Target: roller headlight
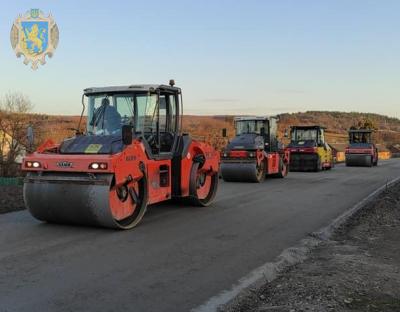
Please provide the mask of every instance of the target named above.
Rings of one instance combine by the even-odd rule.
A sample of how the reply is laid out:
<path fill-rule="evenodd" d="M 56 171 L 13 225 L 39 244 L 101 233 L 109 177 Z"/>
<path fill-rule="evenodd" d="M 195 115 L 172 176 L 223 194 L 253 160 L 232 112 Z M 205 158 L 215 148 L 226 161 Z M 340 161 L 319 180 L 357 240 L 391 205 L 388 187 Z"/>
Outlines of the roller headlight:
<path fill-rule="evenodd" d="M 25 163 L 25 167 L 30 168 L 34 168 L 36 169 L 41 168 L 41 163 L 37 161 L 28 161 Z"/>
<path fill-rule="evenodd" d="M 92 168 L 90 169 L 95 169 L 95 170 L 99 168 L 99 164 L 97 163 L 92 163 L 90 167 Z"/>
<path fill-rule="evenodd" d="M 106 170 L 108 167 L 107 163 L 98 162 L 94 162 L 89 165 L 89 169 L 96 170 Z"/>

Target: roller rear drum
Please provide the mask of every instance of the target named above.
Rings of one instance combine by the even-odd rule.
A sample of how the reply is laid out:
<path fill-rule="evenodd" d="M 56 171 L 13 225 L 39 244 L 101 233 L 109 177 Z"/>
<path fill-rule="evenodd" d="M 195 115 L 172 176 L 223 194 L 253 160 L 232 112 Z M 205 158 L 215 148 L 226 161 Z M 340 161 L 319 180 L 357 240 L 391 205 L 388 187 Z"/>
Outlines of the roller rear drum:
<path fill-rule="evenodd" d="M 218 185 L 218 173 L 212 172 L 208 172 L 200 168 L 200 163 L 193 163 L 190 174 L 190 200 L 193 205 L 198 206 L 208 206 L 212 202 L 215 197 L 217 191 Z"/>

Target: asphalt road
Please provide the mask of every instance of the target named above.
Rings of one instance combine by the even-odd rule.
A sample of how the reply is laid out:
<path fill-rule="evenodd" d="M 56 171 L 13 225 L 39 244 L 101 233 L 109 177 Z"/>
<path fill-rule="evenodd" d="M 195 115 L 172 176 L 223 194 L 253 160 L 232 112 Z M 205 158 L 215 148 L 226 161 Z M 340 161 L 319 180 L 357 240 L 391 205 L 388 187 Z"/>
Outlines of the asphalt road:
<path fill-rule="evenodd" d="M 189 311 L 223 290 L 228 289 L 247 273 L 266 262 L 271 261 L 284 249 L 296 244 L 309 233 L 321 228 L 387 181 L 400 175 L 400 159 L 380 162 L 379 168 L 349 168 L 339 165 L 332 171 L 316 173 L 292 173 L 285 179 L 270 179 L 261 184 L 221 183 L 217 199 L 210 208 L 197 208 L 166 204 L 151 207 L 140 226 L 132 231 L 123 231 L 43 224 L 35 220 L 25 211 L 0 215 L 0 311 Z"/>

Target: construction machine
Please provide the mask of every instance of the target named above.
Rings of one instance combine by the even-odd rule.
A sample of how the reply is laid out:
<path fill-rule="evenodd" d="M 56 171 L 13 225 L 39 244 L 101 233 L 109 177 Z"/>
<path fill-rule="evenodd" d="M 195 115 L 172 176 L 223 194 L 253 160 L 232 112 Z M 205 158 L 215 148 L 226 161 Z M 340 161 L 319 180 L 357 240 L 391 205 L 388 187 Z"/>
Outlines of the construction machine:
<path fill-rule="evenodd" d="M 346 166 L 366 166 L 368 167 L 377 166 L 378 162 L 378 150 L 372 140 L 372 134 L 373 130 L 369 129 L 349 129 L 349 144 L 346 148 L 345 153 L 345 162 Z"/>
<path fill-rule="evenodd" d="M 236 135 L 228 144 L 221 154 L 221 175 L 224 180 L 230 182 L 262 182 L 266 176 L 275 176 L 283 178 L 288 174 L 289 153 L 284 151 L 282 144 L 277 139 L 277 117 L 234 117 Z"/>
<path fill-rule="evenodd" d="M 334 158 L 332 148 L 325 142 L 325 128 L 318 125 L 312 126 L 292 126 L 290 134 L 290 143 L 287 148 L 290 153 L 290 171 L 320 171 L 324 169 L 330 169 L 334 167 Z"/>
<path fill-rule="evenodd" d="M 192 140 L 189 135 L 182 133 L 181 119 L 182 109 L 182 92 L 171 80 L 169 85 L 138 85 L 92 88 L 85 89 L 82 102 L 84 106 L 81 121 L 87 105 L 87 122 L 86 131 L 82 132 L 79 125 L 75 136 L 57 144 L 49 140 L 23 160 L 22 168 L 26 173 L 23 192 L 25 204 L 32 215 L 39 220 L 58 223 L 90 225 L 121 229 L 130 229 L 137 225 L 144 216 L 147 206 L 174 198 L 188 198 L 192 204 L 199 206 L 208 206 L 215 197 L 218 183 L 219 155 L 212 147 L 205 143 Z"/>

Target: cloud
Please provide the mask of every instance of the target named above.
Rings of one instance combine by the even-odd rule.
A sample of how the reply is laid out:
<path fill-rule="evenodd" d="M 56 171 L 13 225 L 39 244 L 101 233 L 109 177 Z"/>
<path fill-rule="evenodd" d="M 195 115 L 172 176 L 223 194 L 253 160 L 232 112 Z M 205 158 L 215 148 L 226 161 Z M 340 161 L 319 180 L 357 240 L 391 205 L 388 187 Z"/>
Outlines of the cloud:
<path fill-rule="evenodd" d="M 233 98 L 211 98 L 207 99 L 203 99 L 202 102 L 213 103 L 235 103 L 239 102 L 239 99 Z"/>
<path fill-rule="evenodd" d="M 300 109 L 290 106 L 278 106 L 274 107 L 256 106 L 241 105 L 240 107 L 235 106 L 233 107 L 225 107 L 227 106 L 222 107 L 218 106 L 206 107 L 193 107 L 191 106 L 186 108 L 185 112 L 186 114 L 205 115 L 259 115 L 261 116 L 266 115 L 270 115 L 284 113 L 296 112 Z"/>
<path fill-rule="evenodd" d="M 280 89 L 276 90 L 277 93 L 286 94 L 303 94 L 307 93 L 303 90 L 295 89 Z"/>

